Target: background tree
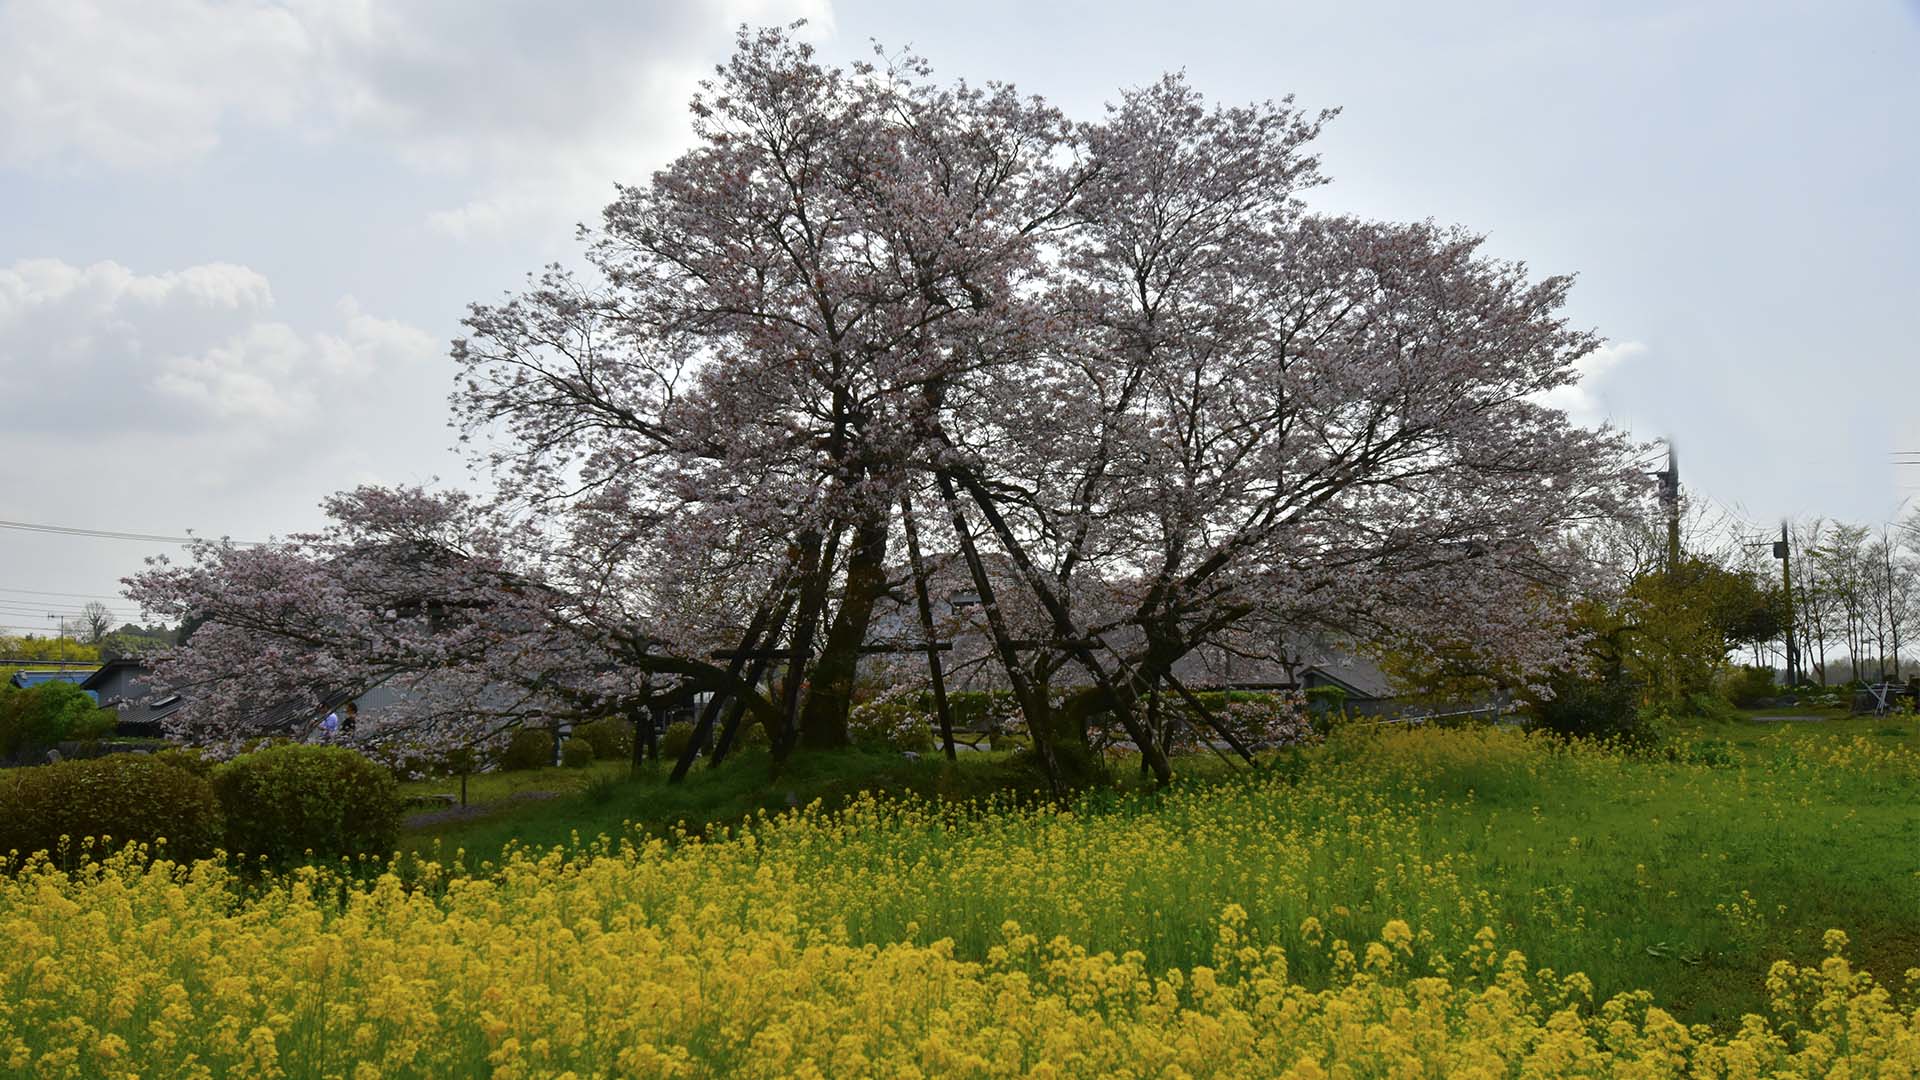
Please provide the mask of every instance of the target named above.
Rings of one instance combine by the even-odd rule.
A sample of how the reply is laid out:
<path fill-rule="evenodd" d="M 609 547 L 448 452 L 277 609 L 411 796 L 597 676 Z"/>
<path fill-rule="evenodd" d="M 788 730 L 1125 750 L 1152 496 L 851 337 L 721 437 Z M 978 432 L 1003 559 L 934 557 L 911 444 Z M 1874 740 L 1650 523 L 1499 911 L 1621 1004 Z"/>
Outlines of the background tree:
<path fill-rule="evenodd" d="M 100 601 L 90 601 L 82 608 L 80 616 L 75 620 L 75 636 L 85 644 L 99 646 L 113 629 L 113 613 Z"/>
<path fill-rule="evenodd" d="M 1823 545 L 1830 523 L 1817 518 L 1794 524 L 1790 529 L 1794 555 L 1791 567 L 1795 614 L 1800 638 L 1812 652 L 1810 659 L 1819 684 L 1825 687 L 1828 677 L 1828 639 L 1838 634 L 1839 608 L 1821 565 L 1815 554 Z"/>
<path fill-rule="evenodd" d="M 0 657 L 17 660 L 77 663 L 93 662 L 99 659 L 99 649 L 69 637 L 27 634 L 18 636 L 0 635 Z"/>
<path fill-rule="evenodd" d="M 1625 637 L 1627 662 L 1655 702 L 1684 708 L 1695 695 L 1709 693 L 1732 651 L 1780 636 L 1782 610 L 1776 588 L 1753 573 L 1724 566 L 1704 556 L 1689 556 L 1678 566 L 1643 575 L 1628 587 L 1621 614 L 1629 630 Z"/>

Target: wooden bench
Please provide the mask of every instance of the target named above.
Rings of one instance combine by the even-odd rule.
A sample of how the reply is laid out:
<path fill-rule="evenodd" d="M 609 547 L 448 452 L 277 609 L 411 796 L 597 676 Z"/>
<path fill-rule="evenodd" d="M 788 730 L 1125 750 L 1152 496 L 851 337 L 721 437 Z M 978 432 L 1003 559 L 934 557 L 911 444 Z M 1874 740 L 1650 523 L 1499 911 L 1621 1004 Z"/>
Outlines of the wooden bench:
<path fill-rule="evenodd" d="M 963 745 L 972 750 L 978 751 L 990 747 L 994 732 L 982 729 L 971 730 L 965 729 L 955 729 L 952 733 L 956 745 Z M 937 731 L 935 737 L 938 743 L 938 736 Z"/>

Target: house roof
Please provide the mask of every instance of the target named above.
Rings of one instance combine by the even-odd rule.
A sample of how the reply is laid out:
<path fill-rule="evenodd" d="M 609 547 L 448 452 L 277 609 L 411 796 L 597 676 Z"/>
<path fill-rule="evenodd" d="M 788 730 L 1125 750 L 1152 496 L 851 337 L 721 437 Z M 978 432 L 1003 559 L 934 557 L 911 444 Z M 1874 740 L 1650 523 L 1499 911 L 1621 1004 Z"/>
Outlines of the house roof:
<path fill-rule="evenodd" d="M 145 670 L 146 664 L 138 658 L 127 657 L 110 660 L 94 671 L 86 674 L 85 678 L 80 684 L 83 689 L 96 690 L 100 688 L 116 673 L 130 669 L 137 671 Z"/>
<path fill-rule="evenodd" d="M 25 689 L 51 682 L 64 682 L 84 686 L 94 672 L 81 670 L 36 670 L 15 672 L 10 681 L 14 686 Z"/>
<path fill-rule="evenodd" d="M 1353 696 L 1378 699 L 1395 697 L 1397 692 L 1390 679 L 1373 661 L 1363 656 L 1344 654 L 1337 658 L 1308 666 L 1301 671 L 1302 679 L 1316 675 L 1345 689 Z"/>

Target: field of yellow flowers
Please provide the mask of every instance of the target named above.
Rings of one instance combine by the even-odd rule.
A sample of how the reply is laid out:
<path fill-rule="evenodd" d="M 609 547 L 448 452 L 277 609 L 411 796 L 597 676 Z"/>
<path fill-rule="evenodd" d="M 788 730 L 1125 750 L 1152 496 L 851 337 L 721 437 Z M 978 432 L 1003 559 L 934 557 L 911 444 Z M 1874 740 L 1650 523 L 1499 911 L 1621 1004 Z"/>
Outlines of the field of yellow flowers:
<path fill-rule="evenodd" d="M 1920 757 L 1866 737 L 1794 745 L 1759 756 L 1695 754 L 1654 762 L 1489 729 L 1350 738 L 1234 778 L 1056 809 L 863 799 L 846 808 L 759 818 L 724 836 L 649 838 L 637 832 L 492 857 L 311 870 L 256 882 L 212 861 L 186 867 L 130 852 L 71 874 L 37 861 L 0 881 L 0 1075 L 48 1077 L 509 1077 L 564 1076 L 1039 1077 L 1920 1076 L 1920 833 Z"/>

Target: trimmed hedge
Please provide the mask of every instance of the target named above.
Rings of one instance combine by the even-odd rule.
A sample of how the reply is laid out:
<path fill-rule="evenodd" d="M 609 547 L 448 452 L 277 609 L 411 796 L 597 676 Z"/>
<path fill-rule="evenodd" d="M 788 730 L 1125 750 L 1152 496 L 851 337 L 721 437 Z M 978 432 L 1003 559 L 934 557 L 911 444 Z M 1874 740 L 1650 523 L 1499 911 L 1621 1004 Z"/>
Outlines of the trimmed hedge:
<path fill-rule="evenodd" d="M 625 760 L 631 757 L 634 740 L 634 730 L 631 722 L 617 717 L 607 717 L 576 726 L 573 732 L 573 740 L 582 740 L 591 746 L 595 758 L 605 760 Z"/>
<path fill-rule="evenodd" d="M 569 768 L 583 768 L 592 764 L 597 756 L 593 745 L 582 737 L 569 738 L 562 746 L 562 764 Z"/>
<path fill-rule="evenodd" d="M 384 855 L 392 851 L 400 829 L 401 803 L 392 772 L 344 746 L 285 744 L 238 756 L 214 769 L 211 782 L 221 804 L 228 809 L 225 847 L 231 853 L 265 858 L 277 865 L 289 865 L 309 858 L 328 859 L 365 853 Z"/>
<path fill-rule="evenodd" d="M 543 728 L 519 728 L 513 732 L 504 748 L 499 751 L 497 760 L 500 768 L 506 771 L 519 771 L 540 769 L 553 764 L 554 743 L 552 733 Z"/>
<path fill-rule="evenodd" d="M 68 838 L 68 859 L 78 856 L 84 837 L 110 837 L 107 849 L 117 849 L 129 843 L 166 841 L 164 854 L 182 861 L 211 855 L 222 840 L 222 810 L 207 779 L 153 755 L 118 754 L 103 757 L 0 772 L 0 862 L 10 850 L 24 855 L 36 851 L 58 852 L 63 836 Z"/>
<path fill-rule="evenodd" d="M 676 760 L 684 751 L 693 738 L 695 727 L 693 723 L 683 721 L 668 725 L 661 734 L 658 743 L 660 756 L 666 760 Z"/>

